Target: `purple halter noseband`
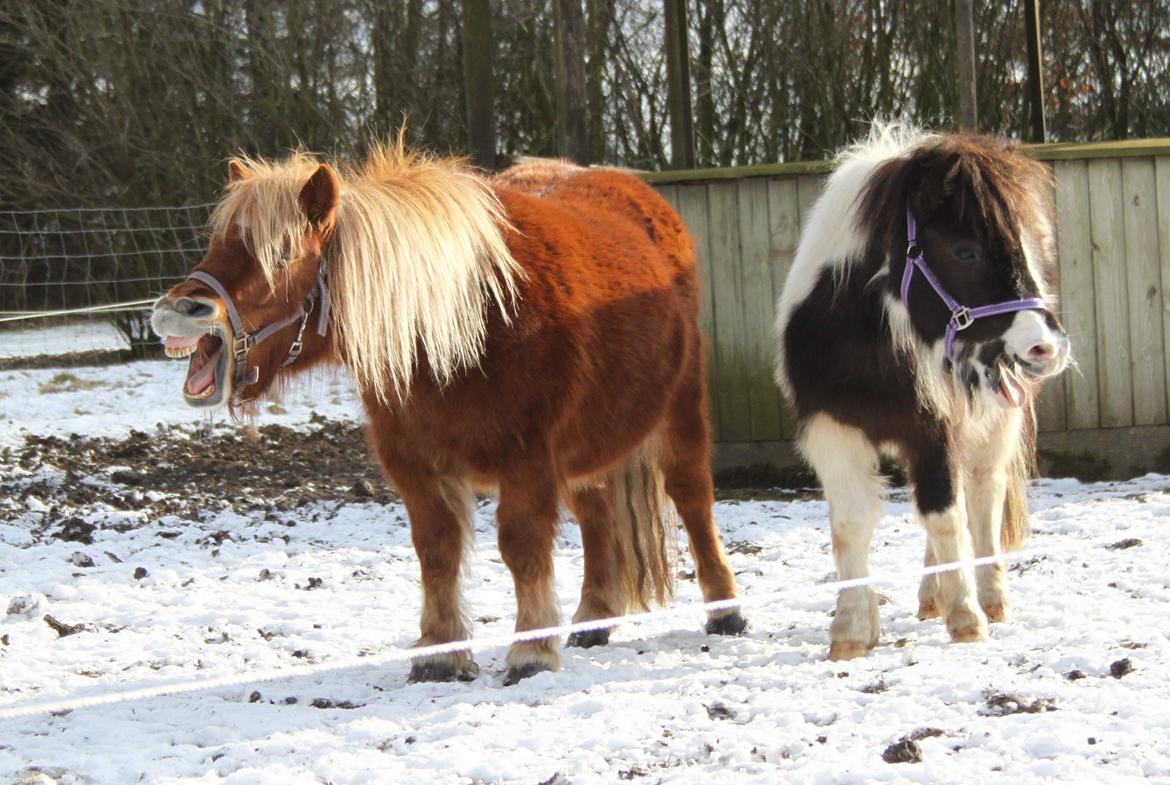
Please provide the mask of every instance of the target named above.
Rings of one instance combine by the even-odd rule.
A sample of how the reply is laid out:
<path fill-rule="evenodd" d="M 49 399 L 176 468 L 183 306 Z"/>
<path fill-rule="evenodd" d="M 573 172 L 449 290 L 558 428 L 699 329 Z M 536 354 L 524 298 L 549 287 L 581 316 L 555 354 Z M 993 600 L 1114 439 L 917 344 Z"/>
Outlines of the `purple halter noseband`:
<path fill-rule="evenodd" d="M 912 211 L 907 204 L 907 238 L 906 263 L 901 283 L 901 300 L 909 312 L 908 294 L 915 269 L 920 270 L 923 276 L 951 313 L 945 332 L 945 350 L 948 361 L 953 361 L 953 345 L 956 334 L 969 327 L 977 319 L 1025 310 L 1046 310 L 1047 306 L 1041 298 L 1028 298 L 969 308 L 961 304 L 948 293 L 926 263 L 923 252 L 917 241 L 917 223 Z"/>
<path fill-rule="evenodd" d="M 188 280 L 197 280 L 209 286 L 224 302 L 232 328 L 233 334 L 230 348 L 235 359 L 235 379 L 233 397 L 244 387 L 257 381 L 259 376 L 259 368 L 252 368 L 250 374 L 247 365 L 247 355 L 252 348 L 286 327 L 300 320 L 300 326 L 286 357 L 280 367 L 286 367 L 298 358 L 303 348 L 303 337 L 309 317 L 313 312 L 320 298 L 316 332 L 322 337 L 326 335 L 331 307 L 330 295 L 325 280 L 325 260 L 323 256 L 319 263 L 317 282 L 308 295 L 306 304 L 301 306 L 290 316 L 250 333 L 246 329 L 233 299 L 224 286 L 212 274 L 197 269 L 189 274 Z"/>

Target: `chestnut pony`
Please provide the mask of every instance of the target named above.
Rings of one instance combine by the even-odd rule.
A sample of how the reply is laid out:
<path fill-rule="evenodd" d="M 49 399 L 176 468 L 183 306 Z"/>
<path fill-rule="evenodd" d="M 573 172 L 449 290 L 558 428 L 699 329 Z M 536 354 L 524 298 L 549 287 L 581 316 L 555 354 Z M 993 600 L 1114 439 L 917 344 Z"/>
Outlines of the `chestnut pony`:
<path fill-rule="evenodd" d="M 421 645 L 466 640 L 472 633 L 459 582 L 466 551 L 472 544 L 473 491 L 497 492 L 498 549 L 515 582 L 518 632 L 553 625 L 561 619 L 554 589 L 552 552 L 562 501 L 581 525 L 585 559 L 583 587 L 574 622 L 607 618 L 666 601 L 673 593 L 673 525 L 667 495 L 685 524 L 704 600 L 733 599 L 736 588 L 713 521 L 708 408 L 693 244 L 681 220 L 651 188 L 626 173 L 547 162 L 523 165 L 487 178 L 457 161 L 409 152 L 400 140 L 375 150 L 358 170 L 338 169 L 300 153 L 278 162 L 248 159 L 230 161 L 227 193 L 214 212 L 209 252 L 187 279 L 158 300 L 151 322 L 173 356 L 191 356 L 182 396 L 192 406 L 246 408 L 278 381 L 323 363 L 344 364 L 356 382 L 368 417 L 368 442 L 406 504 L 422 575 Z M 507 655 L 507 683 L 559 666 L 558 638 L 513 644 Z M 468 678 L 478 670 L 467 652 L 413 661 L 412 680 Z M 712 613 L 706 629 L 711 633 L 738 634 L 747 624 L 739 612 Z M 607 643 L 608 629 L 570 637 L 570 646 Z"/>

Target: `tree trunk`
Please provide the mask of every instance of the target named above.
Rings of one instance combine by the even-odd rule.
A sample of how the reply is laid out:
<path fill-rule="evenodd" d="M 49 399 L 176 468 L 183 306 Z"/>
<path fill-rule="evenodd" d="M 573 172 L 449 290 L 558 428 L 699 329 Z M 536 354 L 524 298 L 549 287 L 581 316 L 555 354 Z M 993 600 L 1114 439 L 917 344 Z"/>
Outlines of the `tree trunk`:
<path fill-rule="evenodd" d="M 557 100 L 557 153 L 582 165 L 590 164 L 590 141 L 588 132 L 584 56 L 584 23 L 580 0 L 554 0 L 554 20 L 556 51 Z"/>
<path fill-rule="evenodd" d="M 607 160 L 607 138 L 604 124 L 606 101 L 605 80 L 610 33 L 614 12 L 614 0 L 587 0 L 588 14 L 587 26 L 588 36 L 588 61 L 586 71 L 586 86 L 589 122 L 590 154 L 589 161 L 600 162 Z"/>
<path fill-rule="evenodd" d="M 966 131 L 974 132 L 978 131 L 976 69 L 975 38 L 973 0 L 955 0 L 956 31 L 958 40 L 958 66 L 959 112 L 960 127 Z"/>
<path fill-rule="evenodd" d="M 464 81 L 466 97 L 466 117 L 470 155 L 473 163 L 490 171 L 496 167 L 496 133 L 494 109 L 494 83 L 492 71 L 492 51 L 491 14 L 489 0 L 466 0 L 463 4 L 462 32 Z"/>
<path fill-rule="evenodd" d="M 1027 42 L 1028 80 L 1028 101 L 1030 108 L 1030 119 L 1031 141 L 1039 144 L 1047 140 L 1042 65 L 1039 10 L 1039 0 L 1025 0 L 1025 23 Z"/>
<path fill-rule="evenodd" d="M 668 78 L 668 101 L 670 109 L 671 157 L 674 168 L 694 168 L 695 164 L 693 118 L 692 114 L 688 51 L 686 0 L 664 0 L 665 22 L 665 42 Z"/>

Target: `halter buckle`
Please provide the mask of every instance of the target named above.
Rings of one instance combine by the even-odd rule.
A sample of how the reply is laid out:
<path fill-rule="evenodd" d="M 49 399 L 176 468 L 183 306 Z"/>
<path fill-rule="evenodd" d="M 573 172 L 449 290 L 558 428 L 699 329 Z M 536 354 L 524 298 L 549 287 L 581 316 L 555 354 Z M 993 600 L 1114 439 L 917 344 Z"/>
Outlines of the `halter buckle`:
<path fill-rule="evenodd" d="M 958 310 L 954 311 L 951 316 L 951 323 L 956 331 L 961 331 L 971 326 L 974 320 L 970 313 L 969 309 L 962 305 Z"/>
<path fill-rule="evenodd" d="M 246 355 L 255 344 L 254 335 L 246 333 L 241 336 L 233 337 L 232 346 L 233 353 L 238 360 Z"/>
<path fill-rule="evenodd" d="M 922 257 L 922 253 L 920 246 L 915 242 L 911 242 L 907 244 L 906 253 L 906 258 L 914 260 Z"/>

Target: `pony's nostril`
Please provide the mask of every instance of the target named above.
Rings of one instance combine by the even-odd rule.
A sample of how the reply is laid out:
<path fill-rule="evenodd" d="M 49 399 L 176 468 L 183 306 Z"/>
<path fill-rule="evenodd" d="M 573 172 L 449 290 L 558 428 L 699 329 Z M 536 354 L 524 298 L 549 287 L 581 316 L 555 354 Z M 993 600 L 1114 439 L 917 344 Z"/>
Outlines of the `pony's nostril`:
<path fill-rule="evenodd" d="M 198 318 L 209 317 L 213 315 L 214 309 L 211 305 L 195 299 L 187 297 L 180 297 L 174 301 L 172 305 L 175 311 L 182 315 L 189 317 Z"/>
<path fill-rule="evenodd" d="M 1050 359 L 1056 355 L 1056 348 L 1053 344 L 1046 342 L 1038 342 L 1030 347 L 1027 352 L 1027 359 L 1035 361 L 1041 361 Z"/>

